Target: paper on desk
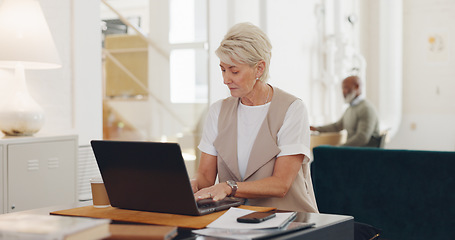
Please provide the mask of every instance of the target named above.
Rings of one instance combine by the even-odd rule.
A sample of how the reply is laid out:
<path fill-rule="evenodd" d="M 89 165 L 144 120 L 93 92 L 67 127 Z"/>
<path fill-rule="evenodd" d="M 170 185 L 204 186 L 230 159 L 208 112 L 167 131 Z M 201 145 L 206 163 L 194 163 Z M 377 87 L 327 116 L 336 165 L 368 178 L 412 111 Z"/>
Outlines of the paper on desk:
<path fill-rule="evenodd" d="M 279 228 L 284 226 L 295 214 L 295 212 L 283 213 L 276 213 L 276 217 L 270 219 L 260 223 L 241 223 L 237 222 L 237 218 L 245 215 L 255 211 L 243 209 L 231 207 L 230 209 L 216 220 L 209 224 L 206 228 L 230 229 L 262 229 Z"/>
<path fill-rule="evenodd" d="M 276 217 L 260 223 L 238 223 L 236 219 L 241 216 L 242 216 L 255 211 L 231 207 L 225 214 L 224 214 L 216 220 L 210 224 L 205 229 L 195 230 L 191 231 L 196 234 L 201 235 L 223 238 L 238 239 L 253 239 L 259 237 L 265 236 L 269 234 L 286 225 L 292 218 L 295 214 L 295 212 L 285 213 L 276 213 Z"/>
<path fill-rule="evenodd" d="M 194 233 L 200 235 L 213 237 L 225 239 L 231 239 L 246 240 L 253 239 L 265 236 L 274 231 L 270 229 L 222 229 L 208 228 L 204 228 L 206 229 L 195 230 L 191 231 Z"/>

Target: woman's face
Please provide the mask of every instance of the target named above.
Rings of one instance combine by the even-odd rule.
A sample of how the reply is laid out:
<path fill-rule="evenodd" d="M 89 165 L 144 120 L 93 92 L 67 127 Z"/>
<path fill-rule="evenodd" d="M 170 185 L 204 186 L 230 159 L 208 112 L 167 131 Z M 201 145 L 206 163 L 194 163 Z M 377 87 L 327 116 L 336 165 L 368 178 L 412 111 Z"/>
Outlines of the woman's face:
<path fill-rule="evenodd" d="M 229 89 L 232 96 L 235 97 L 240 97 L 240 98 L 248 96 L 252 94 L 252 91 L 256 82 L 256 77 L 257 72 L 256 68 L 251 67 L 247 64 L 241 64 L 234 61 L 234 65 L 229 65 L 223 62 L 220 62 L 220 65 L 224 82 Z"/>

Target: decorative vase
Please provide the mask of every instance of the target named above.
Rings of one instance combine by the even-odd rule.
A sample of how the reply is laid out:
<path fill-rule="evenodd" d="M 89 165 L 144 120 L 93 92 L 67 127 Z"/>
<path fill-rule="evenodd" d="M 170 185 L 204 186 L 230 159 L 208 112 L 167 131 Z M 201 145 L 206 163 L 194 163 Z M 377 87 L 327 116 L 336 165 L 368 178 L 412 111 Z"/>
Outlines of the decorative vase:
<path fill-rule="evenodd" d="M 44 112 L 43 110 L 30 95 L 27 88 L 25 80 L 25 75 L 23 66 L 16 66 L 14 81 L 10 85 L 11 89 L 2 101 L 0 108 L 0 129 L 4 134 L 12 136 L 28 136 L 32 135 L 40 130 L 44 123 Z"/>

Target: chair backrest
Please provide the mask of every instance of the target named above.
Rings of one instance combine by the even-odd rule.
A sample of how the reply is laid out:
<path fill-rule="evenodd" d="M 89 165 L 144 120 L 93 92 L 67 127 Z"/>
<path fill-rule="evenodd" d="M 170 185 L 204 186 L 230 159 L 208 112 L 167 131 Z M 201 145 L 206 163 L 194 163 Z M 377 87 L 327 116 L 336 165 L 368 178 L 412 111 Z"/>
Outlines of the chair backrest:
<path fill-rule="evenodd" d="M 378 148 L 384 148 L 388 132 L 389 131 L 384 131 L 379 137 L 379 141 Z"/>
<path fill-rule="evenodd" d="M 455 167 L 455 151 L 428 151 L 350 147 L 317 146 L 313 150 L 314 157 L 311 166 L 312 180 L 318 208 L 321 213 L 329 213 L 354 216 L 355 221 L 368 224 L 382 230 L 381 239 L 411 239 L 415 240 L 440 239 L 450 239 L 455 233 L 452 221 L 455 214 L 454 202 L 455 176 L 452 171 Z"/>

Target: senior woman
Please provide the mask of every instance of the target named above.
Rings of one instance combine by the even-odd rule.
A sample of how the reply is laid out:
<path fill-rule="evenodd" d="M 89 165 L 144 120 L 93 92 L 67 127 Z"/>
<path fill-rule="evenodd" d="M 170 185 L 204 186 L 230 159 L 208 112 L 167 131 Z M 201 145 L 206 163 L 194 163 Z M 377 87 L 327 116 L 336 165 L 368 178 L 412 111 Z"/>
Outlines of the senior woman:
<path fill-rule="evenodd" d="M 225 36 L 216 52 L 220 60 L 220 66 L 225 84 L 229 89 L 232 96 L 211 105 L 204 127 L 202 139 L 199 146 L 201 157 L 196 177 L 191 182 L 196 199 L 212 198 L 217 201 L 230 196 L 247 199 L 247 205 L 275 207 L 284 210 L 311 212 L 318 212 L 309 169 L 310 143 L 309 122 L 305 105 L 301 100 L 267 83 L 272 47 L 268 38 L 261 29 L 249 23 L 241 23 L 232 27 Z M 215 183 L 218 174 L 219 183 Z"/>

